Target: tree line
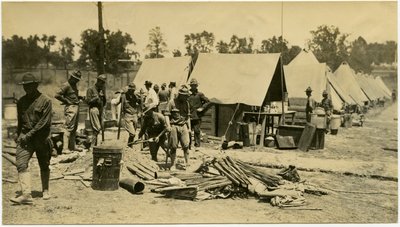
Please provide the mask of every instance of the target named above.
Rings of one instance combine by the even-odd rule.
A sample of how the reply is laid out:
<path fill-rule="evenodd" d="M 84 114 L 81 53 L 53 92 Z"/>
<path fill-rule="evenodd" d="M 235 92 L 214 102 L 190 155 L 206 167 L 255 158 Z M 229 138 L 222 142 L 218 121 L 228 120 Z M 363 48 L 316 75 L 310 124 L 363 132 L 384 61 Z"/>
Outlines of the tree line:
<path fill-rule="evenodd" d="M 58 42 L 58 50 L 54 47 L 57 42 L 56 36 L 44 34 L 40 37 L 34 34 L 26 38 L 15 35 L 8 39 L 2 37 L 3 61 L 4 67 L 15 68 L 34 68 L 44 64 L 47 68 L 50 64 L 56 67 L 65 69 L 69 67 L 88 68 L 95 69 L 99 54 L 99 45 L 101 38 L 98 31 L 91 29 L 86 29 L 81 34 L 81 39 L 79 43 L 74 43 L 70 37 L 61 38 Z M 320 62 L 325 62 L 334 71 L 343 61 L 347 61 L 353 69 L 367 73 L 372 71 L 372 63 L 378 65 L 383 63 L 390 64 L 395 62 L 397 41 L 387 41 L 383 43 L 369 43 L 361 36 L 352 42 L 348 40 L 349 34 L 340 32 L 338 27 L 325 25 L 321 25 L 314 30 L 310 31 L 311 37 L 304 48 L 313 52 Z M 302 50 L 298 45 L 291 46 L 287 40 L 280 36 L 275 36 L 261 41 L 259 48 L 255 48 L 254 38 L 250 37 L 240 37 L 233 34 L 229 40 L 217 40 L 213 32 L 204 31 L 184 35 L 185 53 L 175 48 L 172 52 L 173 57 L 191 56 L 195 62 L 199 53 L 210 53 L 214 52 L 227 54 L 258 53 L 282 53 L 283 64 L 287 64 Z M 134 56 L 137 60 L 140 56 L 137 51 L 131 50 L 127 46 L 136 44 L 131 35 L 125 32 L 105 30 L 105 70 L 109 73 L 118 74 L 131 67 L 133 63 L 129 60 Z M 162 58 L 169 52 L 167 43 L 160 27 L 155 27 L 149 31 L 145 58 Z M 78 60 L 73 61 L 75 45 L 80 47 Z"/>

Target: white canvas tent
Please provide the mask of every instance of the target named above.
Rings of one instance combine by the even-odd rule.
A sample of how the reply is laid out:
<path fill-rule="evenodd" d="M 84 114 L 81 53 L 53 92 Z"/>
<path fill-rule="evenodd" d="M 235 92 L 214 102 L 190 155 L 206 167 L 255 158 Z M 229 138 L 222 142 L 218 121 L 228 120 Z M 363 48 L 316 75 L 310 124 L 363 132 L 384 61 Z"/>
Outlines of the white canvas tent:
<path fill-rule="evenodd" d="M 357 73 L 355 76 L 356 79 L 360 87 L 364 93 L 371 101 L 375 101 L 375 100 L 379 99 L 380 96 L 377 93 L 371 86 L 367 80 L 365 76 L 360 73 Z"/>
<path fill-rule="evenodd" d="M 365 95 L 361 89 L 358 83 L 357 83 L 354 71 L 351 69 L 347 62 L 343 62 L 339 67 L 334 73 L 334 77 L 335 77 L 339 87 L 348 93 L 350 97 L 356 101 L 356 103 L 362 106 L 365 104 L 363 103 L 370 100 L 365 96 Z"/>
<path fill-rule="evenodd" d="M 327 76 L 331 89 L 334 89 L 338 95 L 339 95 L 341 100 L 345 102 L 345 103 L 349 105 L 353 105 L 356 104 L 355 100 L 351 97 L 350 96 L 347 92 L 348 91 L 343 90 L 339 84 L 336 78 L 332 73 L 329 73 Z"/>
<path fill-rule="evenodd" d="M 365 77 L 367 81 L 375 92 L 377 95 L 378 93 L 379 98 L 389 98 L 389 99 L 391 98 L 390 95 L 386 94 L 386 92 L 382 89 L 381 88 L 376 82 L 374 78 L 370 75 L 365 75 Z"/>
<path fill-rule="evenodd" d="M 189 66 L 191 59 L 188 55 L 183 57 L 167 58 L 145 59 L 142 64 L 135 78 L 134 77 L 134 82 L 138 89 L 144 88 L 144 83 L 146 80 L 159 85 L 160 87 L 162 83 L 167 83 L 167 86 L 171 81 L 176 82 L 177 87 L 182 84 L 185 84 L 187 81 L 189 73 Z"/>
<path fill-rule="evenodd" d="M 385 94 L 389 97 L 391 97 L 391 92 L 389 88 L 387 87 L 380 76 L 379 76 L 375 78 L 375 81 L 377 84 Z"/>
<path fill-rule="evenodd" d="M 202 131 L 209 131 L 211 135 L 220 136 L 226 135 L 226 139 L 231 140 L 236 138 L 236 122 L 242 121 L 242 111 L 251 111 L 251 106 L 261 106 L 270 101 L 282 101 L 282 89 L 281 85 L 283 85 L 283 91 L 286 92 L 286 87 L 284 74 L 282 71 L 283 79 L 283 83 L 281 83 L 281 71 L 280 54 L 199 54 L 198 58 L 190 78 L 196 78 L 199 83 L 199 90 L 205 94 L 215 106 L 209 112 L 209 117 L 202 119 Z M 233 124 L 229 128 L 231 118 L 233 118 Z M 237 111 L 234 110 L 240 105 Z"/>
<path fill-rule="evenodd" d="M 325 63 L 319 63 L 313 53 L 311 52 L 302 51 L 296 56 L 288 66 L 284 66 L 285 75 L 288 92 L 289 104 L 293 106 L 294 105 L 306 106 L 306 96 L 305 91 L 308 86 L 312 87 L 314 99 L 319 102 L 322 98 L 322 94 L 325 89 L 328 93 L 332 101 L 335 110 L 340 110 L 342 106 L 342 101 L 334 89 L 330 88 L 330 86 L 328 82 L 327 75 L 329 73 L 329 69 Z"/>
<path fill-rule="evenodd" d="M 281 77 L 279 64 L 280 54 L 199 54 L 196 64 L 190 78 L 195 78 L 199 81 L 201 87 L 201 91 L 214 103 L 221 104 L 233 104 L 240 103 L 252 106 L 261 106 L 265 100 L 270 101 L 282 101 L 281 86 Z M 284 92 L 286 92 L 286 86 L 283 74 L 283 84 Z M 202 87 L 201 84 L 207 85 Z"/>

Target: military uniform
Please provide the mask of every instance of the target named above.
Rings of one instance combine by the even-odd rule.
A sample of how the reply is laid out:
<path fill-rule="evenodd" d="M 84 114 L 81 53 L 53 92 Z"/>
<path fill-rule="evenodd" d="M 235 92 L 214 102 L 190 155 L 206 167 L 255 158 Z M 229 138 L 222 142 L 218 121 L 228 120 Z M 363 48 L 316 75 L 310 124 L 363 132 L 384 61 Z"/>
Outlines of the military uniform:
<path fill-rule="evenodd" d="M 194 135 L 195 147 L 200 147 L 201 133 L 201 114 L 204 114 L 204 112 L 200 112 L 196 111 L 200 108 L 204 109 L 208 106 L 210 102 L 208 98 L 201 92 L 200 93 L 197 89 L 195 90 L 191 89 L 191 94 L 188 99 L 189 102 L 191 107 L 191 125 L 193 132 L 194 130 Z"/>
<path fill-rule="evenodd" d="M 128 142 L 128 146 L 132 147 L 131 143 L 135 140 L 134 139 L 136 133 L 136 129 L 138 126 L 138 110 L 140 103 L 140 98 L 136 96 L 137 95 L 129 91 L 123 95 L 125 95 L 125 97 L 123 105 L 123 112 L 124 116 L 123 118 L 124 126 L 127 131 L 129 134 Z"/>
<path fill-rule="evenodd" d="M 99 133 L 102 129 L 101 118 L 102 118 L 103 108 L 105 108 L 106 102 L 105 89 L 103 88 L 98 87 L 95 85 L 87 89 L 86 100 L 89 106 L 89 117 L 91 125 L 93 132 L 93 136 L 91 139 L 91 149 L 96 143 L 97 145 L 97 137 Z M 101 74 L 99 77 L 102 76 Z"/>
<path fill-rule="evenodd" d="M 19 181 L 21 187 L 22 195 L 18 197 L 9 199 L 13 202 L 19 204 L 23 204 L 32 203 L 31 190 L 31 179 L 29 169 L 29 162 L 34 152 L 39 162 L 41 180 L 43 193 L 43 199 L 49 199 L 49 183 L 50 171 L 49 167 L 50 163 L 52 149 L 53 145 L 50 137 L 50 133 L 52 117 L 52 103 L 50 98 L 40 93 L 37 89 L 37 84 L 39 83 L 33 75 L 33 74 L 28 73 L 23 76 L 22 84 L 26 87 L 27 94 L 19 99 L 17 103 L 17 116 L 18 122 L 16 144 L 17 142 L 16 155 L 16 165 L 18 173 Z"/>
<path fill-rule="evenodd" d="M 79 98 L 77 86 L 70 84 L 68 81 L 64 83 L 56 94 L 56 98 L 63 100 L 63 104 L 65 105 L 64 109 L 65 123 L 65 127 L 67 131 L 66 136 L 68 143 L 68 150 L 75 150 L 75 143 L 76 131 L 78 127 L 79 119 Z"/>
<path fill-rule="evenodd" d="M 143 124 L 139 133 L 138 137 L 141 138 L 146 132 L 150 138 L 158 137 L 160 133 L 168 128 L 165 118 L 162 114 L 156 112 L 152 112 L 151 115 L 145 115 L 144 118 Z M 165 133 L 159 137 L 159 141 L 157 142 L 153 141 L 149 143 L 150 155 L 151 153 L 152 160 L 157 161 L 157 156 L 158 150 L 160 146 L 165 147 L 166 136 Z"/>

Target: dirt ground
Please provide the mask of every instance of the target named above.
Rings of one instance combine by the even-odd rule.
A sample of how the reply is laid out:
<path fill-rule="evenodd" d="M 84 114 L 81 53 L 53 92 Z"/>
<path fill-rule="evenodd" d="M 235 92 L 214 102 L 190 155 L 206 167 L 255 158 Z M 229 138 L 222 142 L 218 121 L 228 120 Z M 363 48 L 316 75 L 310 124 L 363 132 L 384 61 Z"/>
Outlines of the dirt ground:
<path fill-rule="evenodd" d="M 307 171 L 299 171 L 301 178 L 327 189 L 335 190 L 328 195 L 320 196 L 306 194 L 307 206 L 300 207 L 304 210 L 295 210 L 273 207 L 269 204 L 252 197 L 245 199 L 220 199 L 201 201 L 191 201 L 166 198 L 159 194 L 150 192 L 147 186 L 143 194 L 133 195 L 121 188 L 116 191 L 96 191 L 86 187 L 80 181 L 64 180 L 53 180 L 50 184 L 53 199 L 46 201 L 41 199 L 41 188 L 37 161 L 33 159 L 31 163 L 33 186 L 34 205 L 14 206 L 8 200 L 20 190 L 18 184 L 3 182 L 2 190 L 3 224 L 151 224 L 194 223 L 393 223 L 398 222 L 398 163 L 397 152 L 389 149 L 397 149 L 397 103 L 387 107 L 373 110 L 368 114 L 363 127 L 341 128 L 336 136 L 328 134 L 325 141 L 325 149 L 306 152 L 295 150 L 280 150 L 268 148 L 249 148 L 237 150 L 227 150 L 222 154 L 214 148 L 216 144 L 204 144 L 204 149 L 200 152 L 192 152 L 190 171 L 198 167 L 205 156 L 226 155 L 260 165 L 287 165 L 292 164 Z M 92 161 L 90 152 L 72 164 L 62 164 L 52 165 L 52 174 L 62 173 L 67 168 L 88 167 Z M 2 178 L 17 179 L 16 168 L 3 158 Z M 141 152 L 149 156 L 148 151 L 141 151 L 138 147 L 124 154 L 124 160 L 128 162 L 129 158 Z M 106 132 L 107 143 L 116 143 L 114 132 Z M 131 175 L 124 167 L 122 177 Z M 3 126 L 3 145 L 7 137 Z M 159 156 L 160 160 L 164 160 L 164 154 L 160 151 Z M 276 172 L 280 169 L 267 168 L 272 172 Z M 182 159 L 182 153 L 178 151 L 178 158 Z M 123 143 L 127 140 L 124 136 Z"/>

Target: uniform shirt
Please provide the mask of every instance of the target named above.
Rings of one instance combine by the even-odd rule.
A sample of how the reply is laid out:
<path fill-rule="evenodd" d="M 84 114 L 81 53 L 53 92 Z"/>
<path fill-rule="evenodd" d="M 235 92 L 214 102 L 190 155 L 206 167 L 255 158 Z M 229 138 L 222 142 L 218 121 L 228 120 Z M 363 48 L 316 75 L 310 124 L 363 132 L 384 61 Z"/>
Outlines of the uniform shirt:
<path fill-rule="evenodd" d="M 154 90 L 155 89 L 151 88 L 148 91 L 148 93 L 145 100 L 145 104 L 149 105 L 151 104 L 155 106 L 157 106 L 159 103 L 158 95 L 157 94 Z"/>
<path fill-rule="evenodd" d="M 32 137 L 33 136 L 37 138 L 45 139 L 50 136 L 50 131 L 52 116 L 52 104 L 51 99 L 41 93 L 37 92 L 33 94 L 26 95 L 20 98 L 17 103 L 17 116 L 18 120 L 17 133 L 19 135 L 22 133 L 27 134 Z"/>
<path fill-rule="evenodd" d="M 315 106 L 315 101 L 312 97 L 312 96 L 308 97 L 307 98 L 307 102 L 305 111 L 307 112 L 305 113 L 312 113 L 315 108 L 316 104 Z"/>
<path fill-rule="evenodd" d="M 140 98 L 135 94 L 131 94 L 133 93 L 128 91 L 129 92 L 125 93 L 125 100 L 123 106 L 125 114 L 126 113 L 133 115 L 138 113 L 138 109 L 141 101 L 140 102 Z"/>
<path fill-rule="evenodd" d="M 160 103 L 165 102 L 167 102 L 169 99 L 169 92 L 166 90 L 160 90 L 158 94 L 159 99 Z"/>
<path fill-rule="evenodd" d="M 166 116 L 171 115 L 171 111 L 175 108 L 179 110 L 179 114 L 185 119 L 188 119 L 188 116 L 190 112 L 190 105 L 188 101 L 177 99 L 179 98 L 175 98 L 175 99 L 170 100 L 167 105 L 165 113 Z"/>
<path fill-rule="evenodd" d="M 144 118 L 143 126 L 142 126 L 138 136 L 140 137 L 138 138 L 142 137 L 145 132 L 147 132 L 149 136 L 150 137 L 154 137 L 159 135 L 162 131 L 168 127 L 166 121 L 165 122 L 165 118 L 162 114 L 155 112 L 153 112 L 151 116 L 145 115 Z"/>
<path fill-rule="evenodd" d="M 170 94 L 169 99 L 171 100 L 177 98 L 178 94 L 178 91 L 176 87 L 174 87 L 170 89 L 169 92 L 169 96 Z"/>
<path fill-rule="evenodd" d="M 86 99 L 89 106 L 89 108 L 97 107 L 100 110 L 104 107 L 106 103 L 105 90 L 101 88 L 97 88 L 95 85 L 87 89 Z M 102 89 L 104 96 L 100 96 L 99 94 Z"/>
<path fill-rule="evenodd" d="M 321 102 L 321 107 L 324 108 L 325 112 L 331 111 L 333 107 L 332 101 L 328 98 L 323 98 Z"/>
<path fill-rule="evenodd" d="M 56 98 L 57 96 L 61 97 L 71 104 L 79 104 L 78 91 L 76 84 L 75 85 L 71 85 L 68 80 L 67 82 L 63 83 L 60 88 L 58 92 L 56 94 Z"/>
<path fill-rule="evenodd" d="M 209 100 L 203 93 L 198 91 L 199 90 L 191 90 L 191 94 L 188 99 L 189 102 L 191 107 L 191 113 L 192 119 L 197 120 L 195 119 L 200 119 L 200 117 L 198 114 L 197 109 L 200 108 L 205 108 L 209 105 L 210 101 Z"/>

